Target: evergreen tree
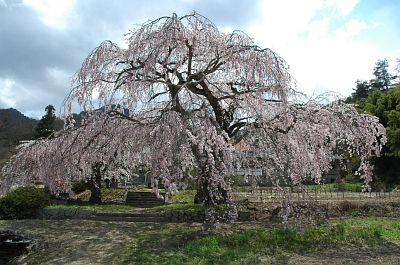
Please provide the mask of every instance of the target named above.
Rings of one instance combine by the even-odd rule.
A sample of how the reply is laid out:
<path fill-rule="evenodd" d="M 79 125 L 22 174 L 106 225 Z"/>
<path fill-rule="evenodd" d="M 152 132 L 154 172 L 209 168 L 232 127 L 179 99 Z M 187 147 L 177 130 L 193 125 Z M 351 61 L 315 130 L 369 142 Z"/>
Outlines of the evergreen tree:
<path fill-rule="evenodd" d="M 361 107 L 362 109 L 365 101 L 365 100 L 368 96 L 368 94 L 371 88 L 370 84 L 366 81 L 357 80 L 356 83 L 356 88 L 353 88 L 353 92 L 354 91 L 351 95 L 351 96 L 346 99 L 346 103 L 357 103 L 358 105 L 362 105 Z"/>
<path fill-rule="evenodd" d="M 41 119 L 35 129 L 35 139 L 41 138 L 45 138 L 49 137 L 51 138 L 55 130 L 56 124 L 55 108 L 51 105 L 48 105 L 45 109 L 46 113 Z"/>
<path fill-rule="evenodd" d="M 356 100 L 369 97 L 368 96 L 368 93 L 370 89 L 370 84 L 366 81 L 357 80 L 356 83 L 356 87 L 354 90 L 353 94 L 353 98 Z"/>
<path fill-rule="evenodd" d="M 383 90 L 387 90 L 390 88 L 391 82 L 395 77 L 391 76 L 389 72 L 388 71 L 388 63 L 386 59 L 382 60 L 378 60 L 375 65 L 373 75 L 374 73 L 375 78 L 370 81 L 372 87 L 379 88 L 377 89 Z"/>

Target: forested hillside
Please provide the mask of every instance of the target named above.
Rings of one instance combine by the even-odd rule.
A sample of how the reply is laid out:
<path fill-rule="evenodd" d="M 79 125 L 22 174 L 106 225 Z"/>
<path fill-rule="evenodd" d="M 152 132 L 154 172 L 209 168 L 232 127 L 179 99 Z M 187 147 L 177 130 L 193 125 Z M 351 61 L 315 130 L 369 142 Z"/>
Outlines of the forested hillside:
<path fill-rule="evenodd" d="M 0 163 L 4 161 L 10 154 L 15 146 L 22 140 L 29 140 L 33 138 L 35 127 L 38 121 L 27 117 L 17 110 L 12 108 L 7 109 L 0 109 Z"/>

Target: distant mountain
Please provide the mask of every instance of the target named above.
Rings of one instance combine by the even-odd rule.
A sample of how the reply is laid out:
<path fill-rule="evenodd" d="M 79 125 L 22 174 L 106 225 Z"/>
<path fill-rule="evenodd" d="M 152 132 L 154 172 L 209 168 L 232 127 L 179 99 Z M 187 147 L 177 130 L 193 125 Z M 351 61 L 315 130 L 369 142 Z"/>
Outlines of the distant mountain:
<path fill-rule="evenodd" d="M 37 120 L 27 117 L 17 110 L 12 108 L 7 109 L 0 109 L 0 161 L 8 158 L 14 148 L 20 141 L 33 139 L 34 131 L 35 127 L 38 122 Z"/>
<path fill-rule="evenodd" d="M 0 121 L 4 121 L 8 119 L 15 121 L 30 121 L 37 122 L 37 120 L 27 117 L 23 114 L 17 110 L 13 108 L 9 108 L 7 109 L 0 109 Z"/>
<path fill-rule="evenodd" d="M 0 170 L 1 168 L 1 164 L 9 158 L 13 151 L 16 145 L 18 145 L 20 141 L 34 139 L 34 134 L 35 128 L 39 121 L 31 118 L 27 117 L 17 110 L 12 108 L 7 109 L 0 109 Z M 73 116 L 76 122 L 75 126 L 80 126 L 83 118 L 86 116 L 87 112 L 82 112 L 78 114 L 73 113 Z M 64 123 L 61 119 L 56 119 L 56 131 L 63 129 Z M 123 114 L 129 116 L 129 110 L 124 108 L 123 109 Z M 106 108 L 103 107 L 96 110 L 95 111 L 105 112 Z M 116 109 L 121 107 L 118 105 L 111 105 L 111 109 Z"/>

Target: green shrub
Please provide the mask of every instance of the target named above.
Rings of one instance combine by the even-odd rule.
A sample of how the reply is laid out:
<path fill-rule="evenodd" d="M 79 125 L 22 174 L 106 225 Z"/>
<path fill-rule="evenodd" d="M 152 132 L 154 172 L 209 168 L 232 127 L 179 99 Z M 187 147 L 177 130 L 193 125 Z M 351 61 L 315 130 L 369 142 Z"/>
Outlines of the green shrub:
<path fill-rule="evenodd" d="M 371 185 L 372 187 L 372 191 L 378 192 L 379 191 L 384 191 L 386 190 L 386 186 L 384 182 L 382 180 L 378 178 L 374 178 L 374 179 Z"/>
<path fill-rule="evenodd" d="M 87 183 L 83 180 L 79 181 L 76 181 L 72 183 L 72 187 L 71 189 L 74 193 L 78 194 L 83 192 L 89 189 L 89 184 Z"/>
<path fill-rule="evenodd" d="M 39 189 L 35 187 L 22 187 L 8 193 L 2 198 L 0 200 L 0 219 L 17 219 L 32 218 L 36 216 L 36 211 L 39 209 L 50 205 L 50 200 L 47 194 L 44 193 L 43 189 Z"/>
<path fill-rule="evenodd" d="M 343 177 L 343 178 L 346 183 L 358 183 L 362 182 L 362 181 L 358 175 L 350 174 L 347 175 Z"/>
<path fill-rule="evenodd" d="M 335 191 L 336 191 L 340 192 L 345 191 L 345 185 L 346 183 L 344 179 L 337 179 L 335 183 L 334 182 L 334 187 Z"/>
<path fill-rule="evenodd" d="M 363 184 L 359 182 L 357 183 L 349 183 L 344 179 L 338 179 L 334 184 L 334 191 L 341 192 L 347 191 L 348 192 L 361 192 L 362 190 L 362 186 Z"/>

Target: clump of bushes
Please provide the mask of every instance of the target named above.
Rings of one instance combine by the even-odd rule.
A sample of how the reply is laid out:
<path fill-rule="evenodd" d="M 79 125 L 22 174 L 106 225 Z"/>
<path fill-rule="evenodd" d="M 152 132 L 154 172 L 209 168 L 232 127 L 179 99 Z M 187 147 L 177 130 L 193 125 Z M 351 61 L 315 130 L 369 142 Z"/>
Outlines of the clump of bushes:
<path fill-rule="evenodd" d="M 334 184 L 334 191 L 339 192 L 346 192 L 344 191 L 353 192 L 361 192 L 362 190 L 362 183 L 360 182 L 354 182 L 354 180 L 348 180 L 348 177 L 344 178 L 342 178 L 337 180 Z"/>
<path fill-rule="evenodd" d="M 83 180 L 79 180 L 81 181 L 76 181 L 72 183 L 72 187 L 71 189 L 74 193 L 79 194 L 89 189 L 89 184 Z"/>
<path fill-rule="evenodd" d="M 32 218 L 36 217 L 36 211 L 39 209 L 50 205 L 50 199 L 48 195 L 41 189 L 34 187 L 22 187 L 8 193 L 0 199 L 0 219 L 19 219 Z"/>

